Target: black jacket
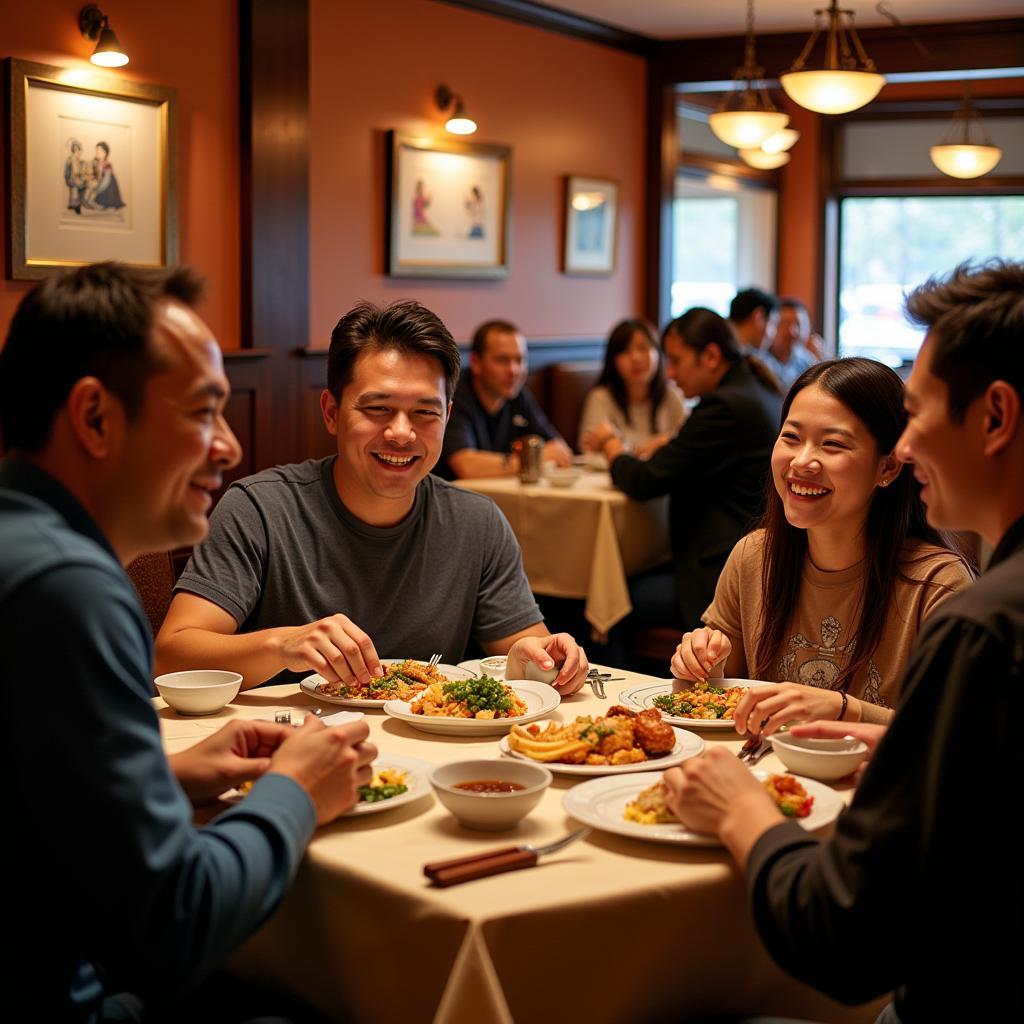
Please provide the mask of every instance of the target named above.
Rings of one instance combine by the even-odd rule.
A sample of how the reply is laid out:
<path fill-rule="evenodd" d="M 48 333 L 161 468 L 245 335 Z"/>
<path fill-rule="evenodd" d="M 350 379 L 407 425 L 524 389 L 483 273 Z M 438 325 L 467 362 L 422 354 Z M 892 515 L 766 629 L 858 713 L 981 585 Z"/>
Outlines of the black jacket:
<path fill-rule="evenodd" d="M 748 531 L 761 511 L 765 486 L 769 473 L 771 452 L 779 429 L 782 398 L 758 380 L 744 357 L 729 370 L 714 391 L 703 397 L 677 435 L 646 462 L 625 454 L 614 460 L 611 470 L 613 482 L 628 495 L 640 501 L 670 493 L 670 535 L 681 627 L 695 628 L 713 598 L 718 578 L 733 545 Z"/>

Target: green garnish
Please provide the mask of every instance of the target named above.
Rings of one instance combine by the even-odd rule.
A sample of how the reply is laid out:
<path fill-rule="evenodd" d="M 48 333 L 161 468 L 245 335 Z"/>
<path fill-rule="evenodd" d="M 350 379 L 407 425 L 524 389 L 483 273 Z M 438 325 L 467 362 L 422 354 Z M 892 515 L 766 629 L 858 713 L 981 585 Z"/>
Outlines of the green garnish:
<path fill-rule="evenodd" d="M 376 786 L 359 786 L 359 802 L 372 803 L 390 799 L 407 791 L 408 787 L 403 784 L 389 784 Z"/>
<path fill-rule="evenodd" d="M 487 676 L 474 679 L 452 681 L 443 685 L 443 693 L 451 700 L 466 704 L 467 708 L 475 714 L 480 711 L 508 712 L 512 707 L 511 697 L 506 693 L 504 685 L 499 681 Z"/>

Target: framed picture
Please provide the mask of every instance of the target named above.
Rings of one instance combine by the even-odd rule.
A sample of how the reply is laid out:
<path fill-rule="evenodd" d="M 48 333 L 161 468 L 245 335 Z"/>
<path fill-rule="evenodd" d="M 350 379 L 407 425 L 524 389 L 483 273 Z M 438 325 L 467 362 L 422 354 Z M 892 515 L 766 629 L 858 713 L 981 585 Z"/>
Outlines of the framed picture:
<path fill-rule="evenodd" d="M 615 268 L 618 196 L 619 187 L 617 182 L 611 180 L 568 175 L 566 183 L 563 272 L 572 275 L 610 275 Z"/>
<path fill-rule="evenodd" d="M 7 188 L 8 276 L 15 279 L 37 279 L 64 268 L 113 259 L 141 267 L 162 267 L 177 262 L 177 209 L 175 171 L 175 90 L 100 74 L 37 64 L 10 58 L 7 62 L 9 153 Z"/>
<path fill-rule="evenodd" d="M 391 132 L 390 137 L 390 166 L 387 220 L 387 272 L 390 276 L 436 278 L 505 278 L 508 272 L 509 182 L 510 147 L 408 137 Z"/>

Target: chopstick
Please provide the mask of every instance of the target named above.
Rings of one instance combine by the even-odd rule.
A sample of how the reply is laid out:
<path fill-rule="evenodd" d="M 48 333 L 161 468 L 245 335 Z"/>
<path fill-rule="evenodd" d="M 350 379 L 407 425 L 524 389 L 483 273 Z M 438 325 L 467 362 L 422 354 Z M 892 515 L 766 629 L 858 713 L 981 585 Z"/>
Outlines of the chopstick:
<path fill-rule="evenodd" d="M 424 866 L 424 874 L 436 887 L 445 887 L 467 881 L 533 866 L 538 862 L 538 854 L 533 850 L 513 846 L 455 859 L 430 863 Z"/>

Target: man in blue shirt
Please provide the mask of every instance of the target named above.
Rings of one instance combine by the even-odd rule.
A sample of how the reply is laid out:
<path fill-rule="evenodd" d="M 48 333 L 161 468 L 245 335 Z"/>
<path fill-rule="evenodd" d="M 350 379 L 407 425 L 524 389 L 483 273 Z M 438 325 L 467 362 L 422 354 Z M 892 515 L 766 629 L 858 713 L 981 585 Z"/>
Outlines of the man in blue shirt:
<path fill-rule="evenodd" d="M 5 1008 L 11 1020 L 136 1020 L 139 1004 L 166 1012 L 269 916 L 290 884 L 314 828 L 352 807 L 375 754 L 364 722 L 328 730 L 311 715 L 299 730 L 266 722 L 237 721 L 169 760 L 164 754 L 152 694 L 149 626 L 122 566 L 143 552 L 197 543 L 206 533 L 206 516 L 224 470 L 238 463 L 239 446 L 222 416 L 229 389 L 216 340 L 193 310 L 199 285 L 187 270 L 144 272 L 102 263 L 49 279 L 22 299 L 0 356 L 0 425 L 6 457 L 0 467 L 0 682 L 9 723 L 3 761 L 15 829 L 3 845 L 3 877 L 10 880 L 6 928 L 16 940 L 3 959 Z M 251 795 L 203 828 L 192 827 L 193 806 L 254 777 Z"/>
<path fill-rule="evenodd" d="M 819 339 L 812 335 L 809 311 L 799 299 L 781 298 L 770 319 L 767 332 L 768 345 L 757 354 L 776 375 L 785 392 L 804 371 L 817 362 L 820 357 Z M 811 349 L 813 344 L 819 354 Z"/>

